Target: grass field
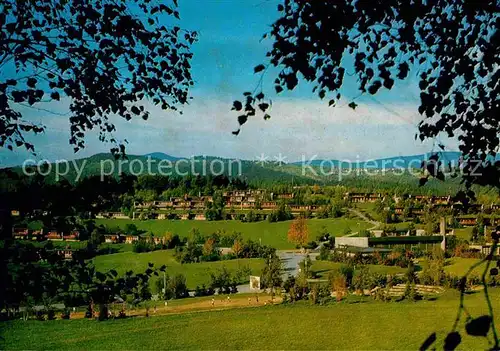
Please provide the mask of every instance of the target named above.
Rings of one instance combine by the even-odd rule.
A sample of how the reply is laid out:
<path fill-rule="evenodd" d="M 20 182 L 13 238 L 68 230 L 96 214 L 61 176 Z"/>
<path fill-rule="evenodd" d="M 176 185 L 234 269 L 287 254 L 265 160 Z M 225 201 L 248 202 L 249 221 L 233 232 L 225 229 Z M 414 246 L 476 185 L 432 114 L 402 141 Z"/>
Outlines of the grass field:
<path fill-rule="evenodd" d="M 457 276 L 464 276 L 470 268 L 476 263 L 480 261 L 480 259 L 474 259 L 454 257 L 446 260 L 444 268 L 445 272 Z M 313 261 L 312 269 L 316 274 L 322 278 L 326 278 L 330 272 L 336 270 L 344 264 L 328 261 L 319 261 Z M 374 265 L 365 265 L 372 272 L 382 274 L 394 274 L 405 273 L 407 269 L 396 266 Z M 473 275 L 480 276 L 484 269 L 485 265 L 481 265 L 473 270 L 471 274 Z M 427 262 L 423 261 L 419 263 L 422 269 L 426 266 Z"/>
<path fill-rule="evenodd" d="M 367 202 L 363 202 L 365 203 L 357 203 L 356 202 L 355 207 L 363 212 L 368 215 L 375 220 L 379 220 L 380 218 L 380 213 L 376 212 L 375 207 L 375 203 Z"/>
<path fill-rule="evenodd" d="M 459 276 L 460 277 L 466 274 L 469 269 L 476 263 L 480 261 L 480 259 L 468 258 L 464 258 L 455 257 L 446 259 L 444 268 L 445 272 L 455 276 Z M 482 265 L 472 270 L 471 274 L 479 277 L 482 273 L 486 265 Z M 423 260 L 418 264 L 422 269 L 426 267 L 427 261 Z"/>
<path fill-rule="evenodd" d="M 245 239 L 251 239 L 255 241 L 261 240 L 263 244 L 269 245 L 278 249 L 290 249 L 295 248 L 295 244 L 287 242 L 287 234 L 291 221 L 272 223 L 265 221 L 250 223 L 244 223 L 235 220 L 231 221 L 159 220 L 145 220 L 147 221 L 112 219 L 100 219 L 95 221 L 97 225 L 102 224 L 109 226 L 118 226 L 122 228 L 127 224 L 131 223 L 135 224 L 138 228 L 159 235 L 163 235 L 167 232 L 172 232 L 182 237 L 187 236 L 192 228 L 198 228 L 202 234 L 207 235 L 223 229 L 228 235 L 235 231 L 240 232 Z M 308 220 L 309 232 L 309 240 L 315 240 L 323 226 L 327 228 L 331 235 L 338 236 L 343 234 L 346 228 L 356 231 L 369 228 L 371 225 L 359 219 L 337 218 L 339 219 L 312 219 Z"/>
<path fill-rule="evenodd" d="M 333 271 L 338 270 L 341 266 L 346 264 L 328 261 L 322 261 L 318 260 L 313 262 L 311 269 L 314 272 L 321 278 L 327 278 L 329 273 Z M 405 273 L 406 269 L 395 266 L 373 265 L 365 265 L 369 270 L 374 273 L 387 274 L 392 274 Z"/>
<path fill-rule="evenodd" d="M 221 311 L 201 312 L 143 318 L 133 318 L 103 322 L 79 320 L 39 322 L 35 321 L 13 321 L 0 324 L 5 344 L 4 349 L 223 349 L 386 349 L 411 350 L 418 349 L 427 337 L 434 332 L 438 335 L 434 347 L 442 350 L 444 337 L 450 332 L 458 310 L 458 292 L 449 291 L 435 301 L 386 303 L 369 300 L 351 304 L 343 303 L 326 306 L 312 306 L 306 303 L 250 308 L 239 308 Z M 465 335 L 463 316 L 458 328 L 463 338 L 459 350 L 483 350 L 492 348 L 485 338 Z M 487 312 L 485 301 L 481 293 L 467 295 L 465 302 L 469 313 L 476 317 Z M 500 303 L 500 289 L 491 289 L 492 305 L 498 310 Z M 498 312 L 495 316 L 496 325 L 500 324 Z"/>
<path fill-rule="evenodd" d="M 466 227 L 462 228 L 454 229 L 456 237 L 461 239 L 469 241 L 471 238 L 472 231 L 473 227 Z"/>
<path fill-rule="evenodd" d="M 129 270 L 137 272 L 144 272 L 147 268 L 149 262 L 154 263 L 156 267 L 163 265 L 167 265 L 167 273 L 170 275 L 181 273 L 186 276 L 188 288 L 193 289 L 198 285 L 207 284 L 210 282 L 210 271 L 214 271 L 224 266 L 229 270 L 233 272 L 240 267 L 248 266 L 252 271 L 252 273 L 259 275 L 264 265 L 264 261 L 260 259 L 243 259 L 222 261 L 182 264 L 176 261 L 173 256 L 173 250 L 161 250 L 152 252 L 144 253 L 125 252 L 121 253 L 97 256 L 93 261 L 98 271 L 103 271 L 115 269 L 120 275 Z"/>
<path fill-rule="evenodd" d="M 467 273 L 468 270 L 476 263 L 480 261 L 480 259 L 469 258 L 465 258 L 453 257 L 454 258 L 447 259 L 444 268 L 447 273 L 458 276 L 462 276 Z M 473 275 L 480 276 L 485 268 L 485 265 L 481 265 L 473 270 L 471 274 Z"/>

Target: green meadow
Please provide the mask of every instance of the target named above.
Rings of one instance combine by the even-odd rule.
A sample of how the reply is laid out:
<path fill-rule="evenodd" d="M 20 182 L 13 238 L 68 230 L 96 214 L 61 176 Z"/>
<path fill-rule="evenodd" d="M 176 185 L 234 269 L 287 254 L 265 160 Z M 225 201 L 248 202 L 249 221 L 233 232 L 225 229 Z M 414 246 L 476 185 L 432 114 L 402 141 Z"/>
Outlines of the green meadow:
<path fill-rule="evenodd" d="M 311 267 L 311 271 L 315 273 L 320 278 L 326 279 L 330 273 L 338 270 L 341 266 L 345 266 L 345 264 L 336 262 L 326 261 L 314 261 Z M 385 274 L 393 274 L 405 273 L 406 269 L 396 266 L 374 265 L 365 265 L 372 273 Z"/>
<path fill-rule="evenodd" d="M 455 233 L 456 237 L 465 240 L 470 241 L 473 227 L 466 227 L 462 228 L 454 229 Z"/>
<path fill-rule="evenodd" d="M 27 321 L 12 321 L 1 324 L 4 341 L 4 349 L 200 349 L 338 349 L 372 349 L 414 350 L 419 348 L 427 337 L 436 332 L 437 339 L 432 348 L 443 349 L 444 339 L 451 329 L 459 307 L 457 291 L 447 291 L 444 295 L 433 301 L 382 303 L 366 298 L 353 303 L 343 302 L 325 306 L 311 305 L 307 302 L 294 304 L 251 308 L 237 308 L 229 310 L 189 313 L 143 318 L 139 317 L 101 322 L 85 320 Z M 462 341 L 458 349 L 465 350 L 483 350 L 492 348 L 486 338 L 469 336 L 464 331 L 464 315 L 459 324 Z M 477 293 L 465 297 L 466 309 L 474 318 L 488 312 L 483 294 Z M 500 307 L 500 289 L 490 289 L 494 309 Z M 498 312 L 495 316 L 496 325 L 500 325 Z"/>
<path fill-rule="evenodd" d="M 235 231 L 240 232 L 245 239 L 250 239 L 256 241 L 260 241 L 264 244 L 280 249 L 294 249 L 296 245 L 287 241 L 287 233 L 292 221 L 270 223 L 266 221 L 247 223 L 234 220 L 230 221 L 206 221 L 184 220 L 144 220 L 146 221 L 119 219 L 99 219 L 95 221 L 97 225 L 102 224 L 107 226 L 124 228 L 127 224 L 134 223 L 139 229 L 154 233 L 160 237 L 169 231 L 182 237 L 188 236 L 192 228 L 198 228 L 203 235 L 208 235 L 217 231 L 225 231 L 225 233 L 230 234 Z M 338 218 L 336 219 L 308 219 L 309 235 L 309 240 L 315 240 L 317 236 L 324 226 L 332 236 L 342 236 L 348 227 L 354 232 L 371 227 L 372 225 L 359 219 Z"/>
<path fill-rule="evenodd" d="M 167 274 L 172 275 L 182 273 L 186 278 L 187 285 L 189 289 L 195 289 L 196 285 L 210 284 L 210 273 L 219 269 L 225 267 L 232 272 L 236 272 L 239 268 L 249 267 L 253 274 L 259 275 L 264 265 L 263 259 L 242 259 L 195 263 L 182 264 L 176 261 L 173 255 L 173 250 L 159 250 L 157 251 L 144 253 L 124 252 L 106 255 L 101 255 L 94 258 L 93 263 L 100 272 L 115 269 L 120 275 L 129 270 L 131 270 L 137 273 L 144 272 L 148 267 L 149 262 L 154 263 L 156 267 L 167 265 Z"/>

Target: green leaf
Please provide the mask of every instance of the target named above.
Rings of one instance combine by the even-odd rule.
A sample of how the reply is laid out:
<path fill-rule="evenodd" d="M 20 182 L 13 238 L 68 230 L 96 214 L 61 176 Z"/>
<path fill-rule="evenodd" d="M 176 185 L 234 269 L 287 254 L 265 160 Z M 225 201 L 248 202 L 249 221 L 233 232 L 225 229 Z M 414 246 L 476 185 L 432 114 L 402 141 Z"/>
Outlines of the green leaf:
<path fill-rule="evenodd" d="M 421 351 L 425 351 L 425 350 L 429 349 L 429 348 L 436 340 L 436 333 L 434 332 L 427 338 L 421 346 L 419 350 Z"/>
<path fill-rule="evenodd" d="M 139 115 L 140 113 L 140 109 L 136 106 L 132 106 L 131 108 L 131 112 L 135 114 L 135 115 Z"/>
<path fill-rule="evenodd" d="M 245 115 L 242 115 L 238 116 L 238 123 L 241 125 L 245 124 L 247 121 L 248 117 Z"/>
<path fill-rule="evenodd" d="M 236 101 L 233 102 L 233 105 L 232 110 L 240 111 L 242 108 L 242 104 L 241 102 L 236 100 Z"/>
<path fill-rule="evenodd" d="M 352 102 L 347 106 L 353 109 L 354 111 L 358 105 L 354 102 Z"/>
<path fill-rule="evenodd" d="M 60 94 L 57 92 L 52 92 L 50 96 L 51 96 L 51 99 L 59 101 L 60 99 Z"/>
<path fill-rule="evenodd" d="M 260 64 L 254 67 L 254 73 L 257 73 L 263 71 L 265 68 L 266 67 L 262 64 Z"/>
<path fill-rule="evenodd" d="M 444 346 L 444 350 L 448 351 L 455 350 L 457 347 L 461 342 L 461 337 L 459 333 L 457 332 L 452 332 L 448 334 L 445 340 Z"/>
<path fill-rule="evenodd" d="M 29 87 L 34 88 L 36 86 L 37 80 L 37 79 L 30 77 L 32 78 L 28 78 L 27 82 L 26 82 Z"/>
<path fill-rule="evenodd" d="M 481 336 L 486 337 L 490 329 L 492 320 L 490 316 L 488 315 L 484 315 L 477 318 L 470 320 L 466 325 L 466 330 L 467 334 L 474 336 Z"/>

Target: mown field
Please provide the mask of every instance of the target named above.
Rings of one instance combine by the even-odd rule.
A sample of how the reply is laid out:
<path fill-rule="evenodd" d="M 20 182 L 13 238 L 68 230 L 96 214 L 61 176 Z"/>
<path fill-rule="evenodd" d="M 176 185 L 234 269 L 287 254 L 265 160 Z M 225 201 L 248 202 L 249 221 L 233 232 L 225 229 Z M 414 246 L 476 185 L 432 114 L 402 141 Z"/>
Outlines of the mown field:
<path fill-rule="evenodd" d="M 253 274 L 259 275 L 264 265 L 264 260 L 260 259 L 243 259 L 183 264 L 176 261 L 173 255 L 173 250 L 161 250 L 152 252 L 144 253 L 125 252 L 113 254 L 96 256 L 93 260 L 96 267 L 100 272 L 115 269 L 120 275 L 129 270 L 139 273 L 146 270 L 149 262 L 154 263 L 157 268 L 163 265 L 167 265 L 167 273 L 170 275 L 181 273 L 186 277 L 188 289 L 195 289 L 196 285 L 209 284 L 210 280 L 210 272 L 225 267 L 232 272 L 236 272 L 239 268 L 248 267 L 251 269 Z"/>
<path fill-rule="evenodd" d="M 449 291 L 435 301 L 387 303 L 371 301 L 368 297 L 365 302 L 332 304 L 328 306 L 312 306 L 307 303 L 250 308 L 238 308 L 229 310 L 191 313 L 143 318 L 133 318 L 103 322 L 84 320 L 59 320 L 46 322 L 28 321 L 14 321 L 1 324 L 5 349 L 195 349 L 361 349 L 369 350 L 380 349 L 414 350 L 419 348 L 428 336 L 435 332 L 437 336 L 435 349 L 443 349 L 443 340 L 451 329 L 458 310 L 458 292 Z M 458 326 L 463 340 L 458 349 L 467 350 L 484 350 L 492 347 L 485 338 L 468 336 L 464 330 L 464 317 Z M 481 292 L 466 296 L 465 302 L 469 313 L 475 317 L 487 312 L 485 301 Z M 500 304 L 500 289 L 491 289 L 492 304 L 498 311 Z M 500 325 L 498 312 L 495 316 L 496 325 Z"/>
<path fill-rule="evenodd" d="M 446 259 L 444 268 L 445 272 L 455 276 L 464 276 L 472 266 L 480 261 L 480 259 L 474 259 L 453 257 L 455 258 Z M 346 264 L 328 261 L 313 261 L 311 269 L 321 278 L 327 278 L 329 273 L 338 269 Z M 396 266 L 374 265 L 365 265 L 372 273 L 387 274 L 401 274 L 405 273 L 407 269 Z M 480 276 L 485 268 L 485 264 L 475 268 L 471 273 L 471 275 Z M 421 270 L 425 268 L 428 262 L 422 259 L 417 266 L 417 269 Z"/>
<path fill-rule="evenodd" d="M 470 241 L 473 227 L 466 227 L 462 228 L 454 229 L 455 233 L 456 237 L 465 240 Z"/>
<path fill-rule="evenodd" d="M 468 258 L 453 257 L 445 261 L 445 266 L 444 268 L 447 273 L 457 276 L 462 276 L 467 273 L 467 272 L 472 266 L 482 260 L 479 259 Z M 475 268 L 471 273 L 471 274 L 479 277 L 482 273 L 486 265 L 484 264 Z"/>
<path fill-rule="evenodd" d="M 287 234 L 291 221 L 271 223 L 265 221 L 249 223 L 244 223 L 236 220 L 230 221 L 159 220 L 148 220 L 144 221 L 119 219 L 99 219 L 95 221 L 97 225 L 101 224 L 113 227 L 119 227 L 124 228 L 126 224 L 134 223 L 139 229 L 154 233 L 156 235 L 161 236 L 168 232 L 175 233 L 182 237 L 188 236 L 192 228 L 198 228 L 203 235 L 208 235 L 219 230 L 230 234 L 235 231 L 241 233 L 243 238 L 257 241 L 261 240 L 262 244 L 269 245 L 278 249 L 294 249 L 295 245 L 287 241 Z M 323 227 L 327 229 L 331 235 L 338 236 L 343 235 L 346 228 L 350 228 L 353 232 L 371 227 L 371 225 L 359 219 L 337 218 L 339 219 L 308 219 L 309 240 L 315 240 Z"/>
<path fill-rule="evenodd" d="M 310 269 L 317 274 L 321 278 L 326 279 L 330 272 L 336 271 L 342 266 L 346 264 L 334 262 L 328 261 L 314 261 Z M 407 270 L 396 266 L 374 265 L 365 265 L 369 270 L 374 273 L 385 274 L 394 274 L 403 273 Z"/>

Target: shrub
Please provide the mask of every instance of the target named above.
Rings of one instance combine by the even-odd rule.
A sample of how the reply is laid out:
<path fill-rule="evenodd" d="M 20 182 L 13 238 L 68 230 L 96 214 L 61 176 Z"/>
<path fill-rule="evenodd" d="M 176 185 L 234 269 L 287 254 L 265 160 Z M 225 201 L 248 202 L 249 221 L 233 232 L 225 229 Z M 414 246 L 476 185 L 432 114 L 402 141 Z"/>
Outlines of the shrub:
<path fill-rule="evenodd" d="M 35 316 L 36 320 L 40 321 L 44 321 L 45 319 L 45 315 L 43 311 L 39 310 L 35 312 Z"/>
<path fill-rule="evenodd" d="M 319 256 L 316 258 L 319 260 L 329 260 L 331 259 L 331 255 L 330 250 L 327 246 L 323 245 L 322 245 L 320 249 Z"/>
<path fill-rule="evenodd" d="M 119 319 L 125 318 L 126 316 L 126 314 L 124 310 L 123 309 L 121 310 L 120 311 L 117 317 Z"/>
<path fill-rule="evenodd" d="M 337 274 L 333 280 L 333 282 L 332 287 L 336 294 L 336 299 L 339 303 L 343 298 L 347 296 L 347 282 L 344 276 L 340 274 Z"/>
<path fill-rule="evenodd" d="M 254 222 L 258 221 L 258 217 L 253 211 L 249 211 L 246 215 L 244 219 L 245 222 Z"/>
<path fill-rule="evenodd" d="M 362 291 L 365 289 L 370 289 L 374 287 L 374 278 L 370 272 L 367 267 L 361 267 L 357 268 L 352 279 L 352 284 L 353 288 L 357 291 Z"/>
<path fill-rule="evenodd" d="M 67 320 L 70 319 L 70 310 L 67 308 L 65 308 L 61 313 L 61 319 Z"/>
<path fill-rule="evenodd" d="M 218 243 L 220 247 L 231 247 L 233 246 L 235 241 L 242 241 L 241 238 L 241 233 L 234 231 L 232 233 L 227 235 L 225 234 L 220 236 Z"/>
<path fill-rule="evenodd" d="M 85 312 L 85 318 L 89 319 L 93 318 L 93 314 L 92 307 L 91 305 L 88 305 Z"/>
<path fill-rule="evenodd" d="M 309 249 L 312 250 L 316 249 L 318 245 L 316 241 L 310 241 L 312 242 L 308 242 L 304 247 L 305 249 Z"/>
<path fill-rule="evenodd" d="M 343 265 L 339 268 L 339 272 L 338 273 L 344 277 L 347 287 L 351 286 L 354 273 L 354 270 L 352 266 L 348 265 Z"/>
<path fill-rule="evenodd" d="M 358 236 L 361 237 L 371 237 L 371 233 L 367 230 L 366 229 L 362 229 L 361 231 L 360 229 Z"/>
<path fill-rule="evenodd" d="M 56 319 L 55 312 L 54 310 L 50 308 L 50 309 L 47 310 L 47 320 L 54 320 Z"/>
<path fill-rule="evenodd" d="M 275 210 L 270 213 L 267 218 L 268 221 L 271 222 L 285 221 L 293 219 L 293 216 L 288 206 L 281 204 L 278 209 Z"/>
<path fill-rule="evenodd" d="M 151 242 L 144 239 L 141 239 L 139 240 L 133 244 L 133 252 L 137 253 L 154 251 L 155 249 L 155 245 Z"/>

